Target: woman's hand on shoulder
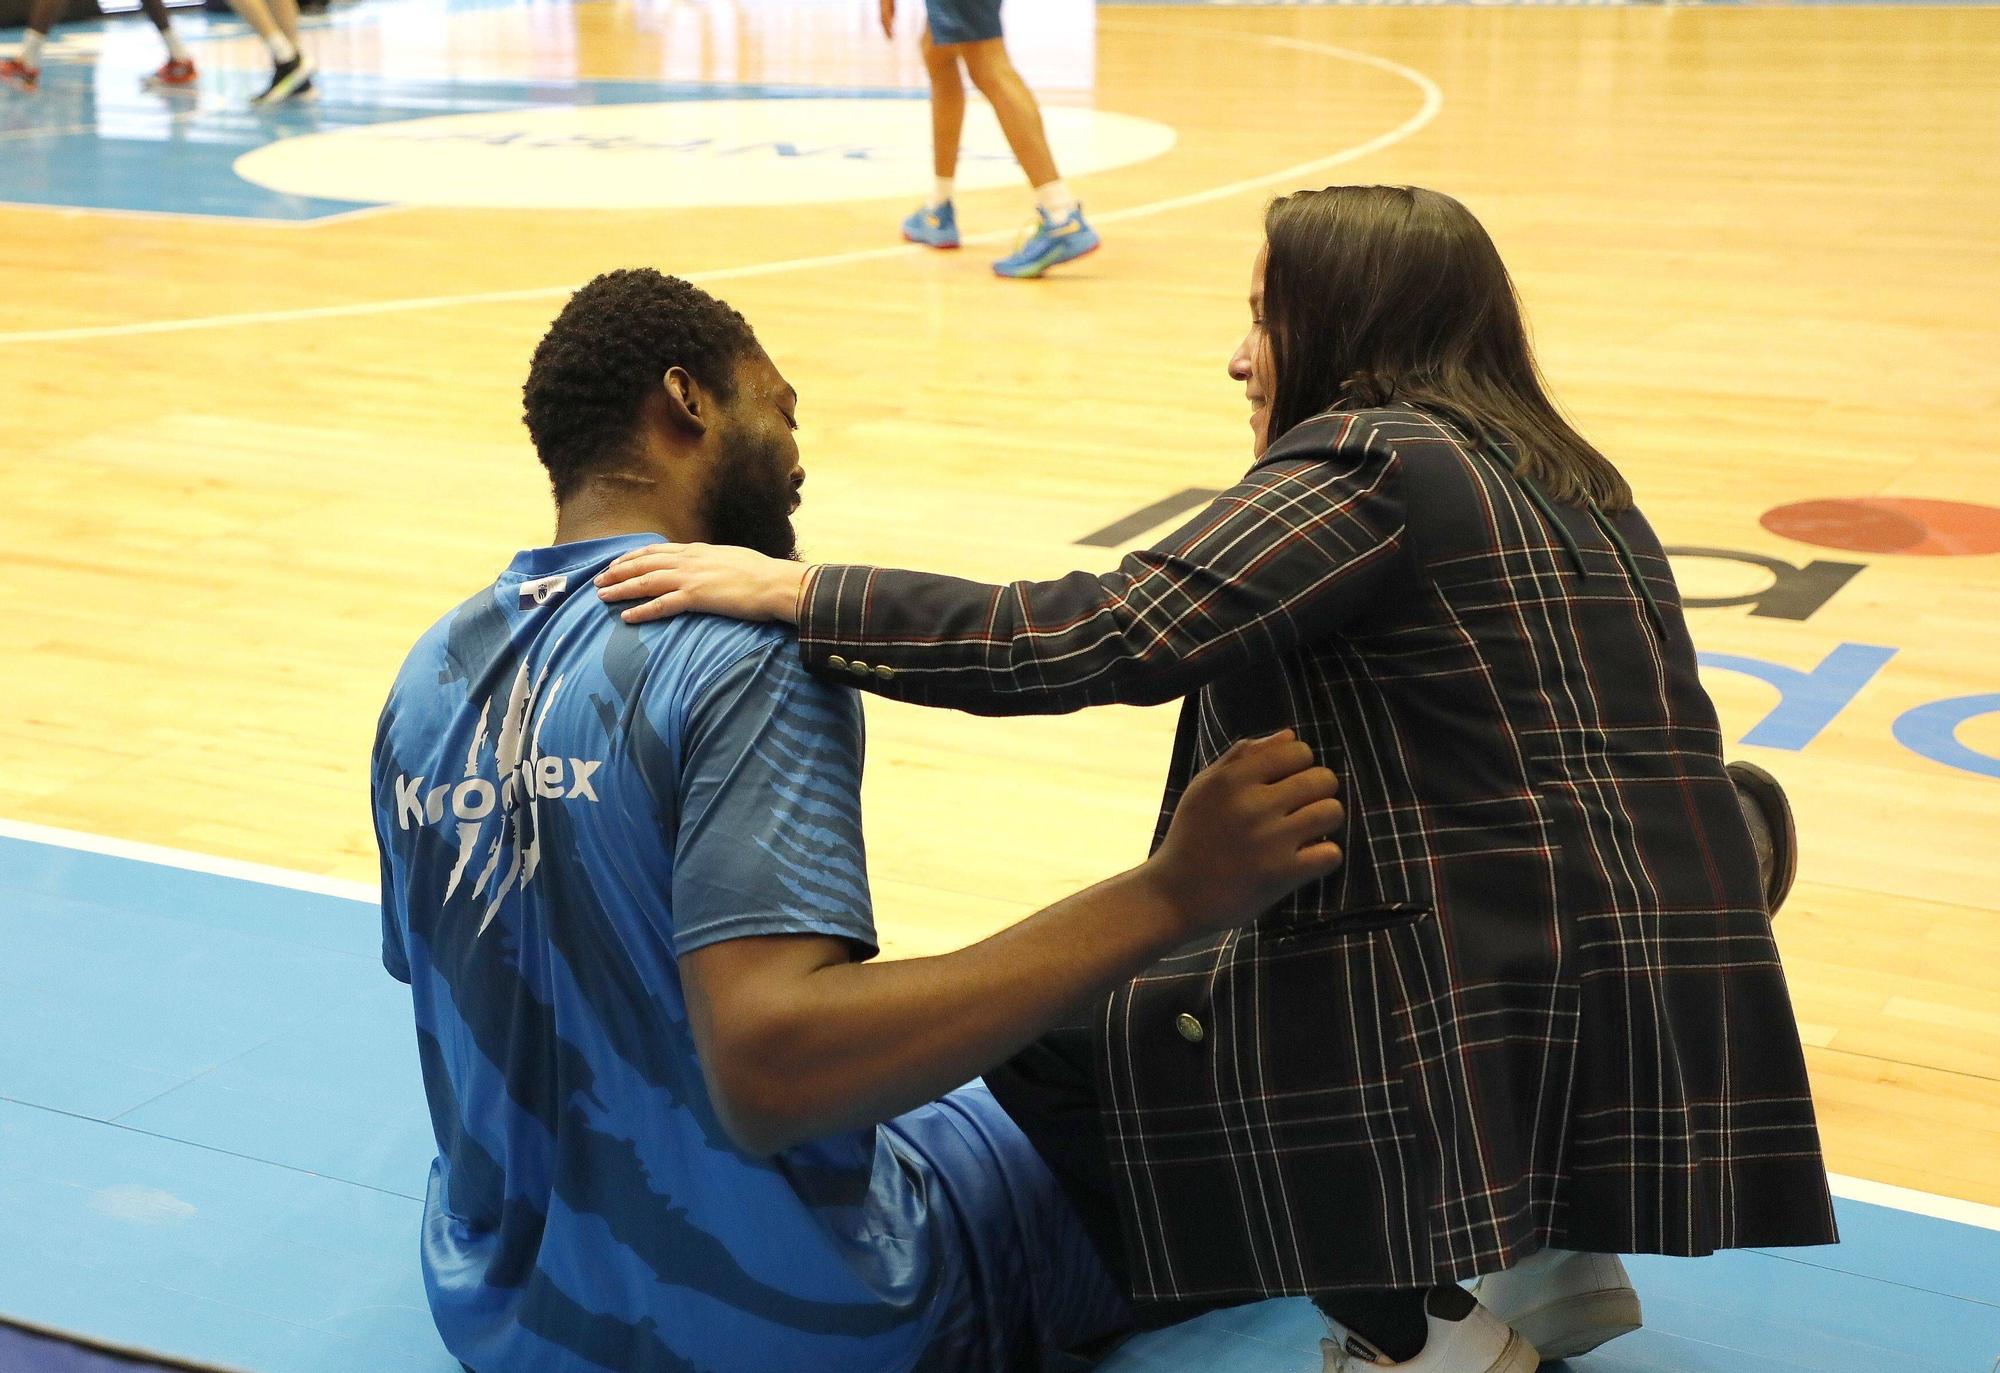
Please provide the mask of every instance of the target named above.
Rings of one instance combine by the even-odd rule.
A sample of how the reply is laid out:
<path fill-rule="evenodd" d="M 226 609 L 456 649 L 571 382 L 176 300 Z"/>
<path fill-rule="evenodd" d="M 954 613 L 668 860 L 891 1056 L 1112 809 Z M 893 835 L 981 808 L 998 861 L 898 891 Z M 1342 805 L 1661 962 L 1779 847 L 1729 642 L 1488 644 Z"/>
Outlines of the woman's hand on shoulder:
<path fill-rule="evenodd" d="M 775 559 L 740 546 L 699 544 L 659 543 L 633 550 L 617 558 L 594 580 L 601 598 L 608 603 L 631 602 L 620 614 L 627 623 L 641 623 L 688 613 L 706 613 L 744 620 L 797 623 L 797 605 L 807 568 L 797 562 Z"/>

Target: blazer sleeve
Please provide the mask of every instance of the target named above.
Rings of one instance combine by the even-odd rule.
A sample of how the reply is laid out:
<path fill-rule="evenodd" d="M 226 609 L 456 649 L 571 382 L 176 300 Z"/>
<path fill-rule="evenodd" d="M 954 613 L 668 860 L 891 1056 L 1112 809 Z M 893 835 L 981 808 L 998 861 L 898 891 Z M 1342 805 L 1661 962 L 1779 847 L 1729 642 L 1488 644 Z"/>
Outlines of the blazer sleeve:
<path fill-rule="evenodd" d="M 1269 458 L 1160 544 L 1126 557 L 1115 571 L 996 586 L 931 574 L 848 565 L 812 568 L 800 593 L 799 645 L 807 667 L 893 698 L 987 715 L 1063 713 L 1104 703 L 1155 704 L 1183 695 L 1225 672 L 1285 654 L 1301 644 L 1341 629 L 1379 603 L 1405 559 L 1406 523 L 1398 457 L 1385 443 L 1359 438 L 1303 457 Z"/>

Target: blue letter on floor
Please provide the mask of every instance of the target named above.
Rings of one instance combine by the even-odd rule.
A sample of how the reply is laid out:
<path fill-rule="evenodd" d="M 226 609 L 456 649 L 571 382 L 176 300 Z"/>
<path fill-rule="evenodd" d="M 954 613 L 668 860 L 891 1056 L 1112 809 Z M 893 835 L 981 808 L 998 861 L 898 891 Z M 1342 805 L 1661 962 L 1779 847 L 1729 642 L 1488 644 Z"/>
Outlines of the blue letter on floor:
<path fill-rule="evenodd" d="M 1893 725 L 1894 737 L 1905 747 L 1922 756 L 1950 767 L 1988 777 L 2000 778 L 2000 759 L 1977 751 L 1962 743 L 1955 735 L 1958 727 L 1976 716 L 2000 711 L 2000 694 L 1990 693 L 1964 696 L 1934 702 L 1911 709 L 1899 717 Z"/>
<path fill-rule="evenodd" d="M 1781 695 L 1778 704 L 1741 739 L 1742 743 L 1794 751 L 1803 750 L 1859 692 L 1898 650 L 1886 647 L 1847 643 L 1839 644 L 1815 669 L 1803 671 L 1751 657 L 1703 652 L 1697 658 L 1703 667 L 1742 672 L 1775 686 Z"/>

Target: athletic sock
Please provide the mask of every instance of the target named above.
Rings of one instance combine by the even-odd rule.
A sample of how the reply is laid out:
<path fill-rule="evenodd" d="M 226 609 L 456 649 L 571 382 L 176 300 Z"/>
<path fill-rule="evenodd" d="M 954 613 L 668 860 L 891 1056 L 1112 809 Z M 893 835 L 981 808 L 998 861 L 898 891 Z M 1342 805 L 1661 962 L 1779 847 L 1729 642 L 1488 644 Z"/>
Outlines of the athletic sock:
<path fill-rule="evenodd" d="M 1071 194 L 1064 180 L 1059 178 L 1034 188 L 1038 204 L 1051 221 L 1061 222 L 1078 208 L 1078 202 Z"/>
<path fill-rule="evenodd" d="M 32 70 L 39 70 L 47 35 L 29 29 L 25 36 L 18 59 L 23 66 Z"/>
<path fill-rule="evenodd" d="M 934 180 L 934 187 L 932 196 L 926 207 L 933 210 L 940 208 L 953 200 L 955 186 L 955 177 L 937 176 Z"/>
<path fill-rule="evenodd" d="M 297 61 L 300 55 L 298 50 L 281 31 L 267 40 L 267 46 L 270 50 L 274 61 L 278 66 L 283 67 Z"/>
<path fill-rule="evenodd" d="M 170 59 L 177 62 L 192 62 L 191 53 L 169 21 L 168 26 L 160 30 L 164 42 Z"/>
<path fill-rule="evenodd" d="M 1476 1298 L 1463 1288 L 1450 1284 L 1444 1284 L 1431 1289 L 1426 1299 L 1425 1308 L 1427 1315 L 1454 1323 L 1464 1320 L 1471 1315 L 1478 1305 Z"/>
<path fill-rule="evenodd" d="M 1427 1343 L 1426 1301 L 1433 1294 L 1425 1289 L 1339 1291 L 1319 1296 L 1315 1300 L 1320 1309 L 1334 1321 L 1396 1363 L 1407 1362 L 1421 1354 Z M 1442 1319 L 1453 1318 L 1440 1312 Z"/>

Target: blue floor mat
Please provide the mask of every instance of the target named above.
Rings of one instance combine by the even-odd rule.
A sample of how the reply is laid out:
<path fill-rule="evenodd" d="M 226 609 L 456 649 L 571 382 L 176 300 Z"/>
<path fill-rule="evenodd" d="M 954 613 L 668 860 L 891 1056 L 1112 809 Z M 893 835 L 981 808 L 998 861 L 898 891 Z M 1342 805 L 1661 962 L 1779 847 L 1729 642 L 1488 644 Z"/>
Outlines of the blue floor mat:
<path fill-rule="evenodd" d="M 101 1343 L 251 1373 L 459 1373 L 431 1327 L 417 1267 L 417 1230 L 431 1149 L 406 992 L 379 965 L 377 913 L 367 901 L 0 836 L 0 1109 L 0 1315 Z M 1570 1365 L 1584 1373 L 1784 1373 L 1882 1368 L 1904 1373 L 1990 1373 L 2000 1356 L 2000 1231 L 1843 1199 L 1838 1248 L 1629 1261 L 1646 1306 L 1647 1328 Z M 1319 1373 L 1319 1321 L 1304 1301 L 1242 1307 L 1134 1339 L 1102 1365 L 1104 1373 Z M 0 1369 L 38 1373 L 108 1373 L 119 1364 L 52 1361 L 99 1357 L 0 1330 Z"/>

